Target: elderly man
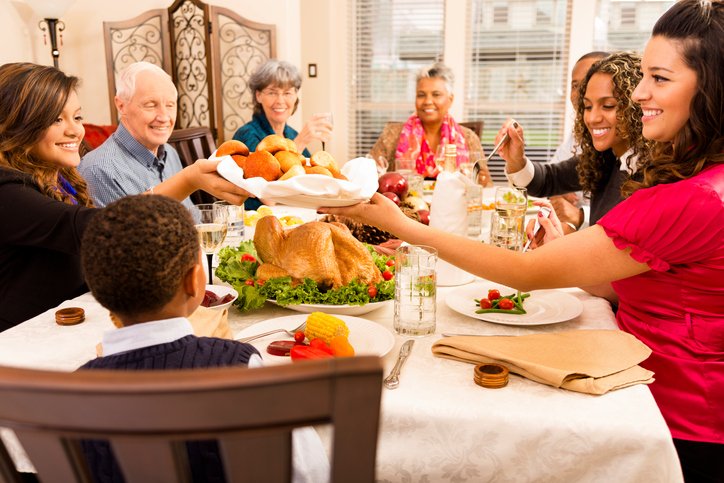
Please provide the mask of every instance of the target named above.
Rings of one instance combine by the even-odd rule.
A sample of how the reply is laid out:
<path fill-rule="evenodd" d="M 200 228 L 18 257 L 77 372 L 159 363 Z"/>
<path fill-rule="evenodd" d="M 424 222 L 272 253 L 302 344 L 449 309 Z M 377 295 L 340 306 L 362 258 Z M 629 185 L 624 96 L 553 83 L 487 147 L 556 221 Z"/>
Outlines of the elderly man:
<path fill-rule="evenodd" d="M 84 156 L 78 168 L 80 173 L 88 183 L 91 195 L 96 206 L 102 207 L 124 196 L 143 193 L 182 170 L 182 164 L 176 151 L 167 142 L 172 132 L 176 119 L 178 94 L 170 76 L 157 66 L 146 62 L 138 62 L 126 67 L 119 73 L 115 101 L 116 107 L 121 116 L 121 122 L 116 132 L 99 147 Z M 187 198 L 183 204 L 191 206 L 191 201 Z"/>

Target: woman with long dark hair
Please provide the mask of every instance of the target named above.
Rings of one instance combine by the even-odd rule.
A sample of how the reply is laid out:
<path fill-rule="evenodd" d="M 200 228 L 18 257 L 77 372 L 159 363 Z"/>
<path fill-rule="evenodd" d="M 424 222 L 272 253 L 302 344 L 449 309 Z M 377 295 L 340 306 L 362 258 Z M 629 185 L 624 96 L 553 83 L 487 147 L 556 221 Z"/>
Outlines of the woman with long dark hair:
<path fill-rule="evenodd" d="M 389 199 L 377 194 L 367 203 L 345 208 L 324 208 L 319 211 L 348 216 L 392 233 L 412 244 L 433 245 L 444 260 L 490 280 L 522 290 L 595 285 L 610 282 L 620 298 L 616 318 L 621 329 L 636 336 L 654 351 L 641 365 L 655 372 L 655 382 L 649 386 L 673 436 L 687 481 L 724 481 L 724 357 L 724 43 L 724 5 L 721 1 L 683 0 L 673 5 L 656 23 L 642 60 L 643 77 L 632 98 L 641 105 L 644 136 L 657 142 L 651 158 L 638 161 L 642 181 L 628 180 L 622 189 L 630 195 L 592 227 L 555 240 L 531 252 L 521 253 L 498 248 L 438 231 L 406 218 Z M 543 229 L 553 230 L 553 224 L 539 216 Z M 507 131 L 512 138 L 520 135 L 511 123 Z"/>
<path fill-rule="evenodd" d="M 84 135 L 80 104 L 76 91 L 80 82 L 78 78 L 67 75 L 55 68 L 27 63 L 14 63 L 0 66 L 0 227 L 0 332 L 87 291 L 81 271 L 79 253 L 81 236 L 89 219 L 95 212 L 85 182 L 75 170 L 80 161 L 78 150 Z M 181 201 L 198 188 L 233 202 L 241 203 L 249 194 L 218 176 L 215 161 L 200 160 L 152 190 Z"/>

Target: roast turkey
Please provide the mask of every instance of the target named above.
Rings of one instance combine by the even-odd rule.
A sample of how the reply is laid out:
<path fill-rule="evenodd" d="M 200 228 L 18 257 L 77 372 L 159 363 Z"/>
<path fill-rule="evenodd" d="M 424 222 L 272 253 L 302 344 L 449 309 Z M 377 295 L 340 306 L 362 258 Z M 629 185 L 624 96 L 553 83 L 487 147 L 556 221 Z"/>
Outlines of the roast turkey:
<path fill-rule="evenodd" d="M 273 216 L 266 216 L 258 221 L 255 231 L 254 242 L 261 263 L 257 271 L 257 277 L 265 279 L 290 276 L 296 282 L 306 277 L 315 281 L 320 290 L 336 289 L 347 284 L 355 278 L 364 284 L 375 284 L 382 280 L 381 272 L 374 263 L 371 255 L 365 246 L 354 237 L 345 225 L 338 223 L 309 222 L 292 229 L 285 230 L 277 218 Z"/>

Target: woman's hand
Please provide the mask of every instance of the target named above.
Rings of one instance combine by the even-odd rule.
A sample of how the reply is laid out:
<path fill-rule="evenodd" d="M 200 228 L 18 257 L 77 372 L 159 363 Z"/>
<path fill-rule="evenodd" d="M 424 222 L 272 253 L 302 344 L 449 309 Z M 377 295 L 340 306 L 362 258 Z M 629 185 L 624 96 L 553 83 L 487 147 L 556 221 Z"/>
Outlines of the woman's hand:
<path fill-rule="evenodd" d="M 316 213 L 323 214 L 341 215 L 362 223 L 374 226 L 380 229 L 394 234 L 399 232 L 400 227 L 409 222 L 418 223 L 404 215 L 397 205 L 391 200 L 379 193 L 375 193 L 369 201 L 346 207 L 323 207 L 318 209 Z"/>
<path fill-rule="evenodd" d="M 245 190 L 228 181 L 219 175 L 216 168 L 221 160 L 215 160 L 199 159 L 194 164 L 187 167 L 178 174 L 184 176 L 186 194 L 181 199 L 185 198 L 195 191 L 200 189 L 216 197 L 227 201 L 235 205 L 241 205 L 251 194 Z M 174 180 L 175 176 L 166 181 Z M 164 194 L 157 190 L 155 191 L 159 194 Z"/>
<path fill-rule="evenodd" d="M 333 124 L 329 120 L 328 114 L 315 114 L 312 118 L 307 121 L 302 129 L 294 140 L 300 153 L 309 145 L 312 140 L 316 139 L 326 143 L 329 142 L 333 128 Z"/>
<path fill-rule="evenodd" d="M 502 158 L 506 160 L 506 165 L 508 173 L 514 173 L 524 168 L 527 160 L 524 151 L 524 140 L 523 129 L 514 119 L 510 118 L 505 121 L 505 123 L 496 136 L 494 143 L 496 146 L 507 132 L 509 139 L 500 146 L 498 153 Z"/>
<path fill-rule="evenodd" d="M 535 236 L 533 234 L 536 219 L 530 220 L 526 229 L 527 237 L 532 240 L 529 248 L 532 249 L 539 247 L 555 239 L 563 237 L 564 233 L 560 221 L 557 216 L 550 203 L 546 201 L 532 201 L 533 206 L 546 207 L 551 210 L 549 217 L 544 217 L 540 211 L 537 216 L 537 219 L 540 224 L 541 228 Z"/>

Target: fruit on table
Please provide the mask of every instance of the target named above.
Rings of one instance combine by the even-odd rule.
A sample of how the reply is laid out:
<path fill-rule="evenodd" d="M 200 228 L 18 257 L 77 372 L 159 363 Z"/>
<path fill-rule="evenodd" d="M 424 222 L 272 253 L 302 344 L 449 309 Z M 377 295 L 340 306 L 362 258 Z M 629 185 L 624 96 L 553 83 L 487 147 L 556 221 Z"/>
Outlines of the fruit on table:
<path fill-rule="evenodd" d="M 291 215 L 287 215 L 280 218 L 280 222 L 285 226 L 293 226 L 297 225 L 302 224 L 304 223 L 302 219 L 296 216 Z"/>
<path fill-rule="evenodd" d="M 396 194 L 392 192 L 384 192 L 383 195 L 391 200 L 398 206 L 400 206 L 400 199 L 397 194 Z"/>
<path fill-rule="evenodd" d="M 329 344 L 335 336 L 340 336 L 349 337 L 349 330 L 344 321 L 333 316 L 322 312 L 313 312 L 308 316 L 306 325 L 305 334 L 310 341 L 316 338 L 322 339 L 325 343 Z"/>
<path fill-rule="evenodd" d="M 379 186 L 377 191 L 381 193 L 389 192 L 394 193 L 402 200 L 407 196 L 409 189 L 408 183 L 405 177 L 399 173 L 395 172 L 388 172 L 381 176 L 378 181 Z"/>
<path fill-rule="evenodd" d="M 417 212 L 420 217 L 421 222 L 426 225 L 429 225 L 430 216 L 430 212 L 427 210 L 420 210 Z"/>

